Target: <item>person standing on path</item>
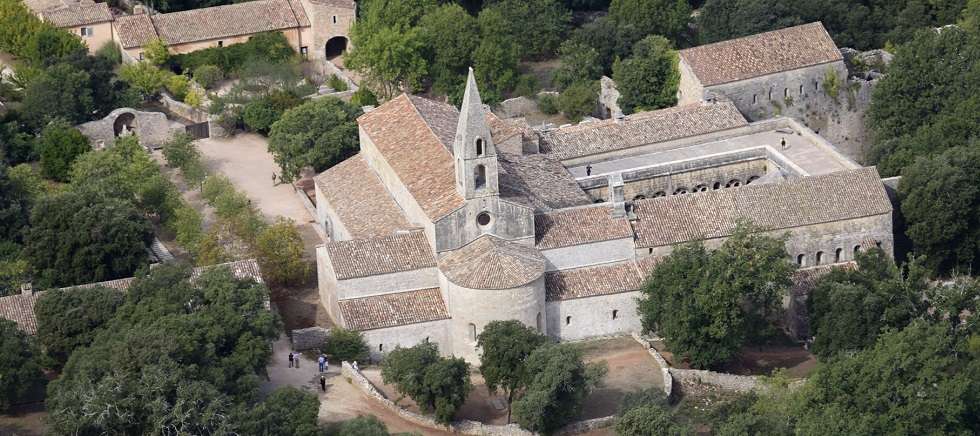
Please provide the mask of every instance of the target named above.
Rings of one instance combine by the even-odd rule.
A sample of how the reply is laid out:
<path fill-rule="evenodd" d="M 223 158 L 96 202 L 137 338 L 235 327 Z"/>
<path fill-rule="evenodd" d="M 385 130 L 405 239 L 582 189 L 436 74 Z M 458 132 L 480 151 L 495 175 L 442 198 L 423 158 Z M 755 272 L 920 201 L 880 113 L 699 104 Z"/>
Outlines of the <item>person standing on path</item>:
<path fill-rule="evenodd" d="M 326 360 L 323 354 L 322 354 L 318 357 L 319 371 L 320 373 L 324 372 L 325 364 Z"/>
<path fill-rule="evenodd" d="M 320 383 L 321 391 L 324 392 L 325 392 L 326 388 L 326 381 L 325 376 L 320 375 Z"/>
<path fill-rule="evenodd" d="M 294 356 L 293 352 L 290 352 L 288 356 L 289 366 L 291 369 L 294 365 Z"/>

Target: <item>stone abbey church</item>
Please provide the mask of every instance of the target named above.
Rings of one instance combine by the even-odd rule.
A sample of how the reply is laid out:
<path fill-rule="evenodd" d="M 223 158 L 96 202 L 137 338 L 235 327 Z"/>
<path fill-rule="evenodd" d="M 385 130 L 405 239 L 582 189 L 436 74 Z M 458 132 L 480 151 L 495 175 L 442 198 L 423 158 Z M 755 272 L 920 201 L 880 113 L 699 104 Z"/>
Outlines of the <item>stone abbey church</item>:
<path fill-rule="evenodd" d="M 743 220 L 771 235 L 787 235 L 786 248 L 804 279 L 829 266 L 853 261 L 855 252 L 874 245 L 892 252 L 892 207 L 876 168 L 863 168 L 837 151 L 832 144 L 792 118 L 772 117 L 750 122 L 742 107 L 767 94 L 769 89 L 746 93 L 754 85 L 780 83 L 800 101 L 822 98 L 808 72 L 842 67 L 841 56 L 819 23 L 696 48 L 696 53 L 682 53 L 685 94 L 677 107 L 541 131 L 533 130 L 519 120 L 501 120 L 483 105 L 471 72 L 461 108 L 409 95 L 401 95 L 359 117 L 360 153 L 316 177 L 317 218 L 330 240 L 316 250 L 321 300 L 337 324 L 363 333 L 376 359 L 394 348 L 431 340 L 444 352 L 477 361 L 476 336 L 493 320 L 517 320 L 561 341 L 639 331 L 636 298 L 650 270 L 679 243 L 701 240 L 710 248 L 719 246 Z M 740 90 L 730 99 L 717 88 Z"/>

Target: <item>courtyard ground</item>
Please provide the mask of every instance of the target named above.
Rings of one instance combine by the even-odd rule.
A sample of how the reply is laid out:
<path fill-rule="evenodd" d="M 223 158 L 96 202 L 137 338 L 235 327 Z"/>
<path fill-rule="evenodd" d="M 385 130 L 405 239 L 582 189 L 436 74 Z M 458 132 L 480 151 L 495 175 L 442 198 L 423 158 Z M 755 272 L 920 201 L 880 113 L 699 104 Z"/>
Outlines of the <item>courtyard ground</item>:
<path fill-rule="evenodd" d="M 5 436 L 40 436 L 45 433 L 46 427 L 43 422 L 47 415 L 43 402 L 29 404 L 14 407 L 5 414 L 0 414 L 0 435 Z"/>
<path fill-rule="evenodd" d="M 614 338 L 579 343 L 588 362 L 605 362 L 609 370 L 601 386 L 586 398 L 579 420 L 583 420 L 614 415 L 626 393 L 647 388 L 661 388 L 663 384 L 660 368 L 646 350 L 631 338 Z M 494 424 L 506 424 L 507 414 L 505 397 L 499 393 L 495 396 L 489 393 L 482 378 L 476 370 L 471 377 L 474 388 L 457 414 L 457 418 L 477 421 Z M 390 399 L 399 400 L 398 404 L 407 409 L 418 412 L 418 406 L 408 398 L 401 398 L 392 386 L 383 383 L 379 367 L 362 368 L 364 375 Z M 599 431 L 588 434 L 597 435 L 606 433 Z"/>

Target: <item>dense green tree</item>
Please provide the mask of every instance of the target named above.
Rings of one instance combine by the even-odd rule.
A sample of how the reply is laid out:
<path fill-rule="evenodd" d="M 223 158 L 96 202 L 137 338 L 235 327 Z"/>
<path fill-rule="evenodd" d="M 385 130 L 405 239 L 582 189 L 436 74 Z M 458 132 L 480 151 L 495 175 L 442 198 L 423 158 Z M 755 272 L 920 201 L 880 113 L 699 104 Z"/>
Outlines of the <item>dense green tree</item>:
<path fill-rule="evenodd" d="M 609 17 L 601 17 L 573 31 L 569 39 L 570 43 L 583 46 L 592 47 L 598 54 L 598 65 L 606 75 L 612 74 L 612 68 L 616 59 L 626 59 L 632 52 L 633 44 L 647 36 L 631 24 L 619 23 Z"/>
<path fill-rule="evenodd" d="M 469 376 L 469 365 L 461 358 L 443 358 L 439 356 L 438 346 L 434 343 L 424 342 L 409 348 L 397 348 L 388 354 L 382 364 L 382 377 L 385 383 L 394 385 L 399 393 L 413 399 L 422 410 L 433 414 L 437 421 L 446 424 L 450 423 L 459 407 L 463 404 L 472 386 Z"/>
<path fill-rule="evenodd" d="M 29 61 L 37 65 L 48 65 L 59 62 L 63 58 L 74 55 L 85 55 L 88 51 L 86 46 L 77 36 L 70 33 L 63 29 L 48 26 L 44 26 L 40 30 L 33 34 L 27 46 L 27 52 L 25 56 Z"/>
<path fill-rule="evenodd" d="M 717 250 L 710 253 L 700 244 L 678 247 L 660 264 L 656 266 L 642 292 L 638 308 L 644 329 L 657 331 L 664 336 L 671 351 L 688 360 L 694 367 L 711 367 L 729 360 L 754 336 L 763 337 L 772 334 L 774 317 L 781 297 L 787 292 L 794 266 L 790 263 L 782 240 L 751 233 L 748 228 L 742 226 Z"/>
<path fill-rule="evenodd" d="M 875 87 L 868 115 L 868 121 L 874 135 L 874 144 L 870 158 L 884 175 L 898 175 L 904 167 L 911 165 L 918 156 L 931 156 L 955 146 L 961 145 L 980 135 L 980 98 L 964 89 L 980 89 L 980 35 L 974 35 L 957 28 L 946 28 L 942 32 L 926 31 L 918 32 L 914 39 L 900 47 L 886 77 Z"/>
<path fill-rule="evenodd" d="M 365 416 L 360 416 L 344 422 L 340 427 L 338 436 L 390 436 L 385 424 L 373 415 L 367 415 Z"/>
<path fill-rule="evenodd" d="M 976 270 L 980 256 L 980 177 L 980 140 L 974 140 L 969 145 L 950 149 L 932 158 L 921 158 L 905 170 L 899 185 L 899 198 L 901 210 L 907 224 L 906 233 L 913 242 L 916 253 L 925 256 L 925 263 L 942 274 L 952 271 L 972 272 Z"/>
<path fill-rule="evenodd" d="M 14 403 L 22 399 L 42 378 L 41 368 L 36 361 L 37 352 L 31 338 L 18 328 L 17 324 L 12 321 L 0 318 L 0 411 L 5 411 Z"/>
<path fill-rule="evenodd" d="M 113 317 L 117 308 L 123 301 L 123 295 L 119 290 L 98 286 L 89 288 L 76 288 L 65 290 L 52 290 L 44 293 L 38 300 L 35 306 L 35 313 L 37 320 L 37 340 L 44 354 L 49 360 L 48 364 L 53 368 L 61 368 L 74 350 L 91 344 L 99 330 Z"/>
<path fill-rule="evenodd" d="M 59 181 L 68 181 L 71 166 L 79 156 L 91 150 L 89 140 L 76 129 L 63 120 L 56 120 L 44 128 L 37 142 L 37 146 L 40 157 L 40 164 L 43 175 L 47 178 Z"/>
<path fill-rule="evenodd" d="M 273 124 L 280 119 L 285 111 L 302 103 L 301 99 L 290 93 L 282 90 L 275 90 L 267 94 L 251 101 L 245 105 L 242 115 L 245 125 L 250 129 L 258 132 L 262 134 L 267 135 Z"/>
<path fill-rule="evenodd" d="M 558 0 L 497 0 L 485 7 L 480 13 L 481 15 L 490 11 L 502 17 L 495 31 L 503 37 L 511 38 L 520 58 L 525 59 L 547 58 L 554 55 L 565 36 L 569 28 L 571 20 L 571 12 Z"/>
<path fill-rule="evenodd" d="M 494 104 L 502 100 L 505 93 L 515 85 L 519 74 L 517 69 L 520 53 L 517 40 L 513 36 L 502 33 L 498 30 L 507 26 L 506 18 L 499 9 L 493 8 L 481 10 L 478 20 L 481 36 L 480 43 L 473 55 L 473 65 L 477 82 L 479 86 L 482 99 L 486 104 Z"/>
<path fill-rule="evenodd" d="M 147 259 L 146 248 L 152 240 L 151 228 L 143 216 L 128 202 L 124 200 L 74 192 L 68 192 L 57 195 L 42 198 L 32 211 L 31 226 L 25 245 L 25 256 L 35 271 L 38 284 L 43 287 L 56 286 L 68 286 L 128 277 L 138 268 L 145 265 Z"/>
<path fill-rule="evenodd" d="M 88 74 L 88 87 L 91 91 L 93 111 L 84 117 L 84 121 L 99 119 L 104 117 L 114 110 L 121 107 L 133 107 L 140 103 L 138 91 L 130 88 L 128 84 L 117 76 L 116 71 L 117 66 L 111 60 L 101 56 L 90 56 L 81 52 L 63 60 L 78 70 Z"/>
<path fill-rule="evenodd" d="M 175 168 L 183 168 L 188 162 L 200 159 L 200 153 L 193 143 L 193 137 L 185 133 L 180 133 L 175 135 L 167 142 L 163 145 L 162 152 L 168 167 Z"/>
<path fill-rule="evenodd" d="M 385 99 L 393 97 L 401 90 L 413 91 L 420 88 L 422 79 L 426 76 L 427 71 L 419 22 L 424 15 L 436 7 L 436 0 L 370 0 L 359 5 L 360 15 L 357 23 L 351 27 L 351 41 L 354 48 L 344 59 L 349 67 L 361 71 L 371 88 Z"/>
<path fill-rule="evenodd" d="M 26 121 L 36 130 L 40 130 L 50 122 L 58 118 L 62 118 L 72 125 L 88 121 L 95 110 L 95 99 L 91 85 L 91 77 L 87 72 L 80 70 L 69 64 L 58 64 L 49 68 L 30 82 L 24 91 L 24 98 L 22 110 Z"/>
<path fill-rule="evenodd" d="M 36 159 L 36 153 L 34 145 L 34 136 L 27 132 L 26 127 L 16 120 L 3 121 L 2 117 L 0 117 L 0 160 L 9 165 L 15 165 L 21 163 L 32 161 Z"/>
<path fill-rule="evenodd" d="M 368 360 L 369 356 L 369 349 L 361 333 L 357 331 L 338 327 L 330 330 L 325 341 L 320 350 L 329 358 L 339 363 L 342 361 L 355 362 L 359 361 L 364 362 Z"/>
<path fill-rule="evenodd" d="M 432 80 L 433 90 L 448 95 L 455 101 L 461 100 L 468 68 L 472 66 L 472 57 L 479 43 L 479 27 L 475 18 L 467 13 L 463 8 L 456 4 L 444 4 L 424 16 L 420 21 L 421 37 L 425 47 L 425 55 L 429 65 L 428 72 Z"/>
<path fill-rule="evenodd" d="M 16 181 L 11 179 L 9 175 L 9 169 L 4 163 L 0 162 L 0 224 L 0 241 L 22 242 L 23 238 L 23 231 L 28 227 L 32 200 L 30 194 Z"/>
<path fill-rule="evenodd" d="M 171 428 L 175 432 L 201 434 L 228 434 L 247 421 L 236 416 L 235 411 L 254 402 L 258 395 L 259 377 L 271 353 L 269 342 L 277 335 L 278 323 L 275 315 L 265 308 L 269 290 L 253 281 L 237 279 L 228 268 L 215 268 L 192 280 L 190 268 L 163 264 L 140 275 L 125 293 L 125 301 L 91 345 L 73 352 L 60 377 L 49 385 L 47 403 L 50 408 L 49 430 L 59 434 L 155 434 L 163 428 Z M 288 408 L 293 412 L 286 416 L 269 416 L 258 422 L 260 426 L 281 418 L 284 423 L 296 425 L 314 409 L 307 400 L 287 394 L 265 409 L 273 413 Z M 90 410 L 100 410 L 104 413 L 92 414 Z"/>
<path fill-rule="evenodd" d="M 626 25 L 632 25 L 643 35 L 662 35 L 677 41 L 686 30 L 691 14 L 691 7 L 686 0 L 612 0 L 609 10 L 609 14 L 616 22 Z"/>
<path fill-rule="evenodd" d="M 532 352 L 547 341 L 546 337 L 532 328 L 526 326 L 518 321 L 493 321 L 487 324 L 484 329 L 477 337 L 477 347 L 482 350 L 480 371 L 489 390 L 494 393 L 498 388 L 503 391 L 507 399 L 508 409 L 508 424 L 511 417 L 511 405 L 518 394 L 531 382 L 527 372 L 526 361 Z"/>
<path fill-rule="evenodd" d="M 749 35 L 796 25 L 803 24 L 802 19 L 797 16 L 794 1 L 772 0 L 707 0 L 697 16 L 698 34 L 702 43 L 710 43 Z"/>
<path fill-rule="evenodd" d="M 172 73 L 163 70 L 146 61 L 141 61 L 135 63 L 127 64 L 122 67 L 119 72 L 119 77 L 140 93 L 144 99 L 149 99 L 157 95 L 164 87 Z"/>
<path fill-rule="evenodd" d="M 836 269 L 820 279 L 807 300 L 811 332 L 814 337 L 812 351 L 822 358 L 828 358 L 843 352 L 863 349 L 873 345 L 880 334 L 886 329 L 901 329 L 910 323 L 921 311 L 921 300 L 925 285 L 924 276 L 916 264 L 911 264 L 909 277 L 904 277 L 891 259 L 880 248 L 857 254 L 858 269 Z"/>
<path fill-rule="evenodd" d="M 568 118 L 573 122 L 577 122 L 585 116 L 588 116 L 594 113 L 597 107 L 599 94 L 599 83 L 596 81 L 581 81 L 573 84 L 565 89 L 558 97 L 558 109 Z"/>
<path fill-rule="evenodd" d="M 694 434 L 693 430 L 686 426 L 675 422 L 669 410 L 662 406 L 654 405 L 645 405 L 631 409 L 617 419 L 615 425 L 616 433 L 621 436 L 658 436 L 662 435 L 675 436 L 690 435 Z"/>
<path fill-rule="evenodd" d="M 16 56 L 27 57 L 28 53 L 27 47 L 32 41 L 32 36 L 43 28 L 52 26 L 41 21 L 23 2 L 15 0 L 0 0 L 0 27 L 5 31 L 0 33 L 0 51 L 10 53 Z"/>
<path fill-rule="evenodd" d="M 559 57 L 562 64 L 553 72 L 553 84 L 562 90 L 577 82 L 590 82 L 599 80 L 603 73 L 603 67 L 599 58 L 599 54 L 597 50 L 580 42 L 569 40 L 561 44 L 559 51 Z"/>
<path fill-rule="evenodd" d="M 322 434 L 317 425 L 317 416 L 319 409 L 319 401 L 316 395 L 291 386 L 287 386 L 276 389 L 267 398 L 245 413 L 241 423 L 238 427 L 240 434 L 275 436 L 318 436 Z"/>
<path fill-rule="evenodd" d="M 319 173 L 351 156 L 358 150 L 358 132 L 356 119 L 360 114 L 360 110 L 336 98 L 327 97 L 311 101 L 286 111 L 280 119 L 273 124 L 269 137 L 269 149 L 282 171 L 281 177 L 288 182 L 295 179 L 303 168 L 311 167 Z"/>
<path fill-rule="evenodd" d="M 224 73 L 220 68 L 214 65 L 201 65 L 193 70 L 192 76 L 196 82 L 206 89 L 210 89 L 221 80 L 224 79 Z"/>
<path fill-rule="evenodd" d="M 541 433 L 550 433 L 574 420 L 581 411 L 583 401 L 600 382 L 607 369 L 604 364 L 584 364 L 581 350 L 572 344 L 547 344 L 538 348 L 527 357 L 526 370 L 530 381 L 524 395 L 513 404 L 514 415 L 518 424 L 525 429 Z"/>
<path fill-rule="evenodd" d="M 632 57 L 623 61 L 615 63 L 613 67 L 613 77 L 621 94 L 619 103 L 626 114 L 642 110 L 651 110 L 673 106 L 677 101 L 677 90 L 680 80 L 680 73 L 678 67 L 679 57 L 669 41 L 659 36 L 650 36 L 635 44 Z"/>
<path fill-rule="evenodd" d="M 256 239 L 254 248 L 257 260 L 264 274 L 264 278 L 272 285 L 295 285 L 303 282 L 310 270 L 309 264 L 303 259 L 304 251 L 304 245 L 303 240 L 295 224 L 292 220 L 280 217 L 276 222 L 262 230 Z"/>

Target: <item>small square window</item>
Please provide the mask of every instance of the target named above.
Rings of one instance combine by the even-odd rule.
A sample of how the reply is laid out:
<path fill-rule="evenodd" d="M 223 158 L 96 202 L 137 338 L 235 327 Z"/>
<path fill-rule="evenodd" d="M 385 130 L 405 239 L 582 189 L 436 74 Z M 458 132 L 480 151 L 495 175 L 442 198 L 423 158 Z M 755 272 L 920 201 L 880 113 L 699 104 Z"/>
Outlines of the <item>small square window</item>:
<path fill-rule="evenodd" d="M 307 46 L 304 46 L 300 47 L 300 53 L 304 56 L 306 56 L 308 53 L 308 48 Z"/>
<path fill-rule="evenodd" d="M 333 24 L 336 24 L 337 22 L 337 16 L 332 16 L 332 20 Z"/>
<path fill-rule="evenodd" d="M 218 47 L 223 47 L 223 41 L 218 41 Z"/>
<path fill-rule="evenodd" d="M 81 27 L 80 29 L 80 33 L 82 37 L 89 37 L 93 36 L 94 32 L 94 29 L 90 27 Z"/>

